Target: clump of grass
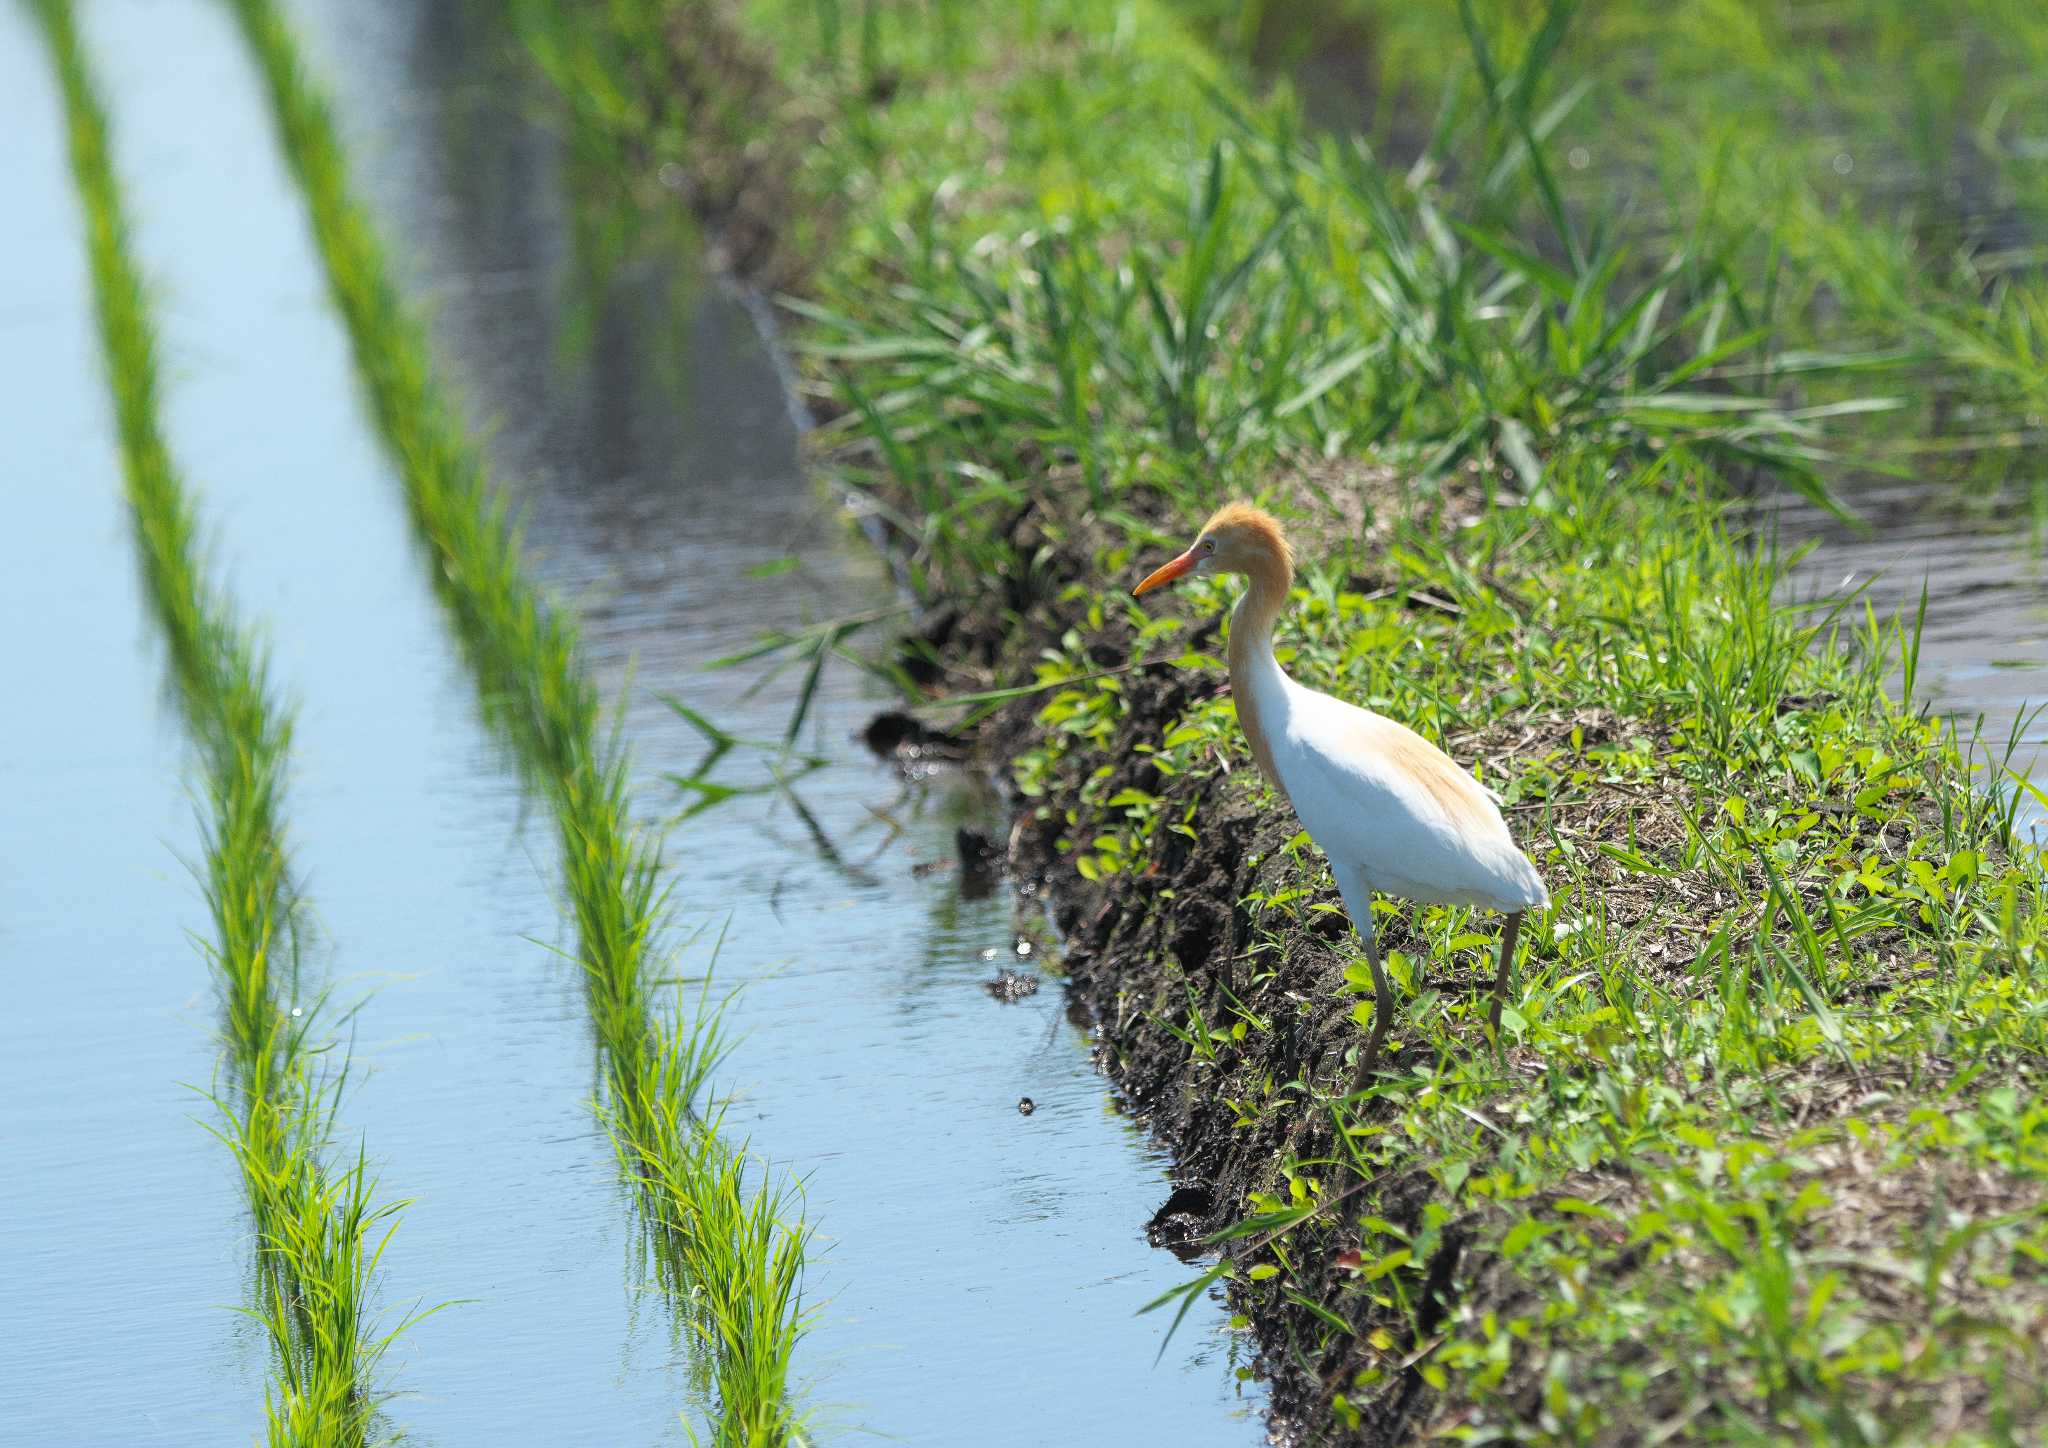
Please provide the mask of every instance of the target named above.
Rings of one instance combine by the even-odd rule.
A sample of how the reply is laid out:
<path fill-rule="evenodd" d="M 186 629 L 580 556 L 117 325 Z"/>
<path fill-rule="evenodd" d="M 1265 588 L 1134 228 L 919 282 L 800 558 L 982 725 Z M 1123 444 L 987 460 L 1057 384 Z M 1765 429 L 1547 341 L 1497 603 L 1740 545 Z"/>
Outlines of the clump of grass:
<path fill-rule="evenodd" d="M 452 619 L 487 712 L 553 807 L 590 1019 L 604 1058 L 603 1117 L 656 1230 L 675 1304 L 698 1333 L 712 1368 L 719 1400 L 716 1442 L 751 1446 L 789 1442 L 801 1424 L 788 1379 L 792 1355 L 808 1319 L 799 1298 L 807 1229 L 794 1191 L 761 1182 L 745 1151 L 722 1140 L 718 1115 L 701 1110 L 702 1085 L 725 1045 L 707 994 L 677 997 L 667 1013 L 659 1002 L 665 904 L 660 836 L 633 821 L 625 750 L 604 724 L 598 696 L 580 664 L 575 624 L 525 575 L 517 529 L 433 369 L 424 332 L 400 298 L 375 230 L 351 192 L 345 156 L 325 97 L 303 69 L 292 34 L 270 0 L 236 0 L 236 12 L 266 78 L 289 163 L 307 198 L 311 221 L 376 419 L 398 462 L 413 522 L 431 557 L 434 586 Z"/>
<path fill-rule="evenodd" d="M 1393 7 L 1429 36 L 1418 65 L 1445 97 L 1409 151 L 1305 127 L 1289 99 L 1254 100 L 1162 5 L 981 7 L 942 41 L 919 7 L 867 7 L 859 76 L 889 76 L 887 98 L 850 76 L 838 6 L 753 0 L 736 10 L 794 96 L 827 118 L 799 185 L 851 201 L 800 312 L 813 389 L 839 411 L 828 460 L 889 522 L 948 635 L 949 681 L 1011 700 L 1025 825 L 1073 921 L 1112 1060 L 1133 1059 L 1195 1176 L 1258 1181 L 1222 1237 L 1231 1301 L 1263 1334 L 1280 1404 L 1335 1442 L 1435 1433 L 1531 1442 L 2022 1439 L 2048 1419 L 2036 1325 L 2048 1302 L 2041 1062 L 2048 1054 L 2048 896 L 2039 852 L 2013 836 L 2014 797 L 1910 699 L 1918 637 L 1840 601 L 1785 605 L 1784 561 L 1731 527 L 1732 494 L 1787 484 L 1825 502 L 1869 455 L 1869 418 L 1899 447 L 1941 401 L 1923 343 L 1973 361 L 1972 387 L 2024 389 L 2048 349 L 2020 286 L 1926 296 L 1898 285 L 1913 248 L 1851 211 L 1798 237 L 1771 228 L 1732 184 L 1724 208 L 1645 231 L 1571 179 L 1556 136 L 1584 92 L 1556 64 L 1572 50 L 1572 6 Z M 1361 962 L 1347 958 L 1326 869 L 1251 767 L 1228 697 L 1207 689 L 1221 599 L 1198 587 L 1191 620 L 1119 598 L 1143 551 L 1185 541 L 1207 507 L 1230 495 L 1261 497 L 1289 516 L 1307 557 L 1282 656 L 1302 681 L 1384 710 L 1477 762 L 1554 889 L 1497 1039 L 1474 1003 L 1493 935 L 1457 909 L 1381 921 L 1404 992 L 1397 1070 L 1357 1090 Z M 619 115 L 612 165 L 630 169 L 656 145 L 722 144 Z M 1675 35 L 1724 24 L 1733 47 L 1758 6 L 1694 6 Z M 1778 80 L 1812 67 L 1770 37 L 1758 49 Z M 1903 34 L 1947 19 L 1872 0 Z M 1834 297 L 1859 327 L 1818 328 Z"/>
<path fill-rule="evenodd" d="M 315 1064 L 323 1049 L 313 1036 L 317 1011 L 301 1002 L 295 947 L 296 911 L 281 799 L 291 740 L 291 714 L 271 688 L 262 651 L 230 600 L 207 575 L 194 505 L 161 432 L 154 329 L 109 148 L 107 117 L 82 51 L 69 0 L 35 0 L 34 7 L 61 79 L 75 182 L 83 202 L 98 326 L 115 407 L 116 429 L 140 569 L 167 649 L 186 727 L 199 756 L 205 794 L 203 883 L 213 927 L 202 947 L 223 998 L 229 1085 L 216 1099 L 224 1119 L 217 1131 L 239 1163 L 258 1232 L 260 1299 L 250 1311 L 269 1331 L 276 1373 L 266 1393 L 269 1438 L 279 1445 L 359 1445 L 369 1440 L 376 1410 L 371 1376 L 400 1327 L 378 1334 L 365 1307 L 376 1262 L 396 1225 L 397 1204 L 378 1205 L 363 1156 L 337 1167 L 325 1158 L 341 1071 Z"/>

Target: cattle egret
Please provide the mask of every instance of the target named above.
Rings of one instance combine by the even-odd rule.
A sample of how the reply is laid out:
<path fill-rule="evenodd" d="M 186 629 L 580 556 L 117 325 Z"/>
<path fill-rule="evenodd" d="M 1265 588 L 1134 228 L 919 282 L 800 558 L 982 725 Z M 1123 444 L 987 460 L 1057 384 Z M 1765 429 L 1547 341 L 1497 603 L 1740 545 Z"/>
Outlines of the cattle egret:
<path fill-rule="evenodd" d="M 1368 955 L 1375 988 L 1375 1014 L 1361 1073 L 1371 1074 L 1392 1014 L 1393 1000 L 1375 935 L 1370 903 L 1375 890 L 1414 902 L 1460 904 L 1500 911 L 1505 915 L 1489 1020 L 1496 1034 L 1522 914 L 1548 907 L 1548 891 L 1533 864 L 1513 842 L 1494 795 L 1437 747 L 1395 720 L 1302 686 L 1282 671 L 1273 653 L 1273 629 L 1294 581 L 1292 552 L 1277 522 L 1262 510 L 1233 502 L 1213 514 L 1191 546 L 1136 585 L 1137 596 L 1192 574 L 1242 574 L 1250 581 L 1233 614 L 1227 655 L 1237 717 L 1261 773 L 1293 806 L 1311 838 L 1328 857 L 1339 891 Z"/>

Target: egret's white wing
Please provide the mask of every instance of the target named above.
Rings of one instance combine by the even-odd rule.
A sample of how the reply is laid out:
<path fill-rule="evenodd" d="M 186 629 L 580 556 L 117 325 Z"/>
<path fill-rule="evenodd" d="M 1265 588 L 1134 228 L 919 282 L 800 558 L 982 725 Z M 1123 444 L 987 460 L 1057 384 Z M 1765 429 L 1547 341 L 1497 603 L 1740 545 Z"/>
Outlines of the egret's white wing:
<path fill-rule="evenodd" d="M 1296 685 L 1290 691 L 1285 728 L 1271 741 L 1276 767 L 1304 826 L 1333 861 L 1359 870 L 1374 889 L 1421 902 L 1466 904 L 1514 912 L 1548 903 L 1541 877 L 1514 843 L 1491 793 L 1435 746 L 1396 721 Z"/>

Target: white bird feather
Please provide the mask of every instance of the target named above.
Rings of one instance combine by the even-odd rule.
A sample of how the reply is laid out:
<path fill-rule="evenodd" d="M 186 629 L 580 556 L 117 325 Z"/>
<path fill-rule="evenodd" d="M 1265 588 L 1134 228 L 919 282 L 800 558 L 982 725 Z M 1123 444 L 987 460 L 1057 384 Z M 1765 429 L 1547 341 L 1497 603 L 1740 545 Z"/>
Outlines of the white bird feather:
<path fill-rule="evenodd" d="M 1272 712 L 1270 746 L 1281 783 L 1308 833 L 1332 860 L 1356 868 L 1373 889 L 1416 902 L 1466 905 L 1506 912 L 1545 907 L 1549 896 L 1534 866 L 1514 843 L 1491 792 L 1425 739 L 1398 722 L 1302 686 L 1282 676 L 1282 708 Z"/>

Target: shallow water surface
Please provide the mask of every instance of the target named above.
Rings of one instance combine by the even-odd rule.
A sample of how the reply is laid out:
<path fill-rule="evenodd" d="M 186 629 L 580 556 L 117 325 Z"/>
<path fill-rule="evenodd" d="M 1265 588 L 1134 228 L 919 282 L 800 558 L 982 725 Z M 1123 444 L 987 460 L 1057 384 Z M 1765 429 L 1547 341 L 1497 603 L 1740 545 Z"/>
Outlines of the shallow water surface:
<path fill-rule="evenodd" d="M 556 890 L 552 831 L 484 726 L 379 445 L 249 58 L 219 0 L 89 0 L 80 7 L 163 330 L 167 432 L 201 503 L 215 563 L 273 644 L 277 685 L 300 706 L 287 822 L 314 929 L 309 965 L 353 1051 L 337 1142 L 367 1150 L 386 1200 L 408 1200 L 379 1277 L 384 1318 L 449 1303 L 406 1333 L 385 1366 L 387 1426 L 422 1444 L 686 1442 L 708 1405 L 636 1246 L 632 1207 L 591 1110 L 596 1065 Z M 1166 1161 L 1113 1109 L 1055 982 L 1013 1006 L 981 989 L 1000 967 L 1034 969 L 1007 892 L 966 899 L 952 864 L 956 826 L 1002 829 L 998 803 L 971 777 L 898 778 L 851 737 L 884 697 L 852 670 L 829 670 L 799 745 L 829 763 L 778 792 L 763 751 L 739 749 L 712 776 L 747 791 L 680 824 L 669 845 L 687 974 L 712 968 L 737 996 L 728 1124 L 776 1167 L 803 1177 L 818 1238 L 805 1288 L 819 1312 L 799 1369 L 827 1438 L 865 1427 L 907 1444 L 1129 1442 L 1253 1444 L 1263 1432 L 1218 1303 L 1201 1304 L 1156 1366 L 1165 1322 L 1135 1312 L 1189 1271 L 1143 1243 L 1142 1224 L 1170 1189 Z M 253 1243 L 230 1155 L 192 1120 L 215 1060 L 213 995 L 189 932 L 204 925 L 182 748 L 126 535 L 59 115 L 41 47 L 14 6 L 0 10 L 0 176 L 14 209 L 0 243 L 0 358 L 18 414 L 0 589 L 18 698 L 0 721 L 6 900 L 0 944 L 16 993 L 0 1023 L 0 1125 L 10 1184 L 0 1203 L 0 1341 L 19 1346 L 0 1382 L 0 1442 L 221 1443 L 260 1436 L 267 1348 L 240 1315 Z M 538 566 L 582 610 L 590 658 L 626 715 L 649 816 L 680 815 L 704 741 L 659 699 L 671 691 L 745 738 L 777 738 L 799 687 L 789 674 L 754 692 L 699 666 L 769 628 L 897 605 L 879 561 L 803 475 L 780 378 L 746 311 L 697 276 L 685 252 L 640 261 L 602 288 L 580 288 L 551 140 L 512 107 L 524 70 L 496 68 L 475 7 L 299 0 L 311 50 L 337 85 L 364 176 L 509 485 L 523 492 Z"/>
<path fill-rule="evenodd" d="M 262 1340 L 231 1308 L 243 1300 L 251 1258 L 238 1181 L 227 1153 L 203 1130 L 218 1018 L 206 964 L 186 933 L 205 925 L 205 909 L 187 867 L 199 850 L 195 805 L 181 783 L 182 743 L 129 539 L 55 81 L 24 6 L 0 5 L 0 188 L 10 209 L 0 248 L 0 393 L 9 400 L 0 446 L 0 613 L 5 686 L 0 721 L 0 970 L 9 994 L 0 1018 L 0 1309 L 0 1443 L 248 1442 L 261 1423 Z"/>
<path fill-rule="evenodd" d="M 211 0 L 98 0 L 82 9 L 85 36 L 113 110 L 116 161 L 133 205 L 140 258 L 158 284 L 170 443 L 201 496 L 219 567 L 274 643 L 277 683 L 300 704 L 287 822 L 317 938 L 311 961 L 349 1021 L 354 1073 L 338 1119 L 341 1148 L 364 1143 L 388 1200 L 411 1199 L 380 1275 L 387 1324 L 417 1306 L 459 1303 L 415 1326 L 391 1357 L 385 1379 L 403 1391 L 388 1417 L 420 1443 L 579 1441 L 596 1417 L 613 1441 L 687 1441 L 676 1418 L 689 1390 L 663 1322 L 631 1315 L 630 1224 L 608 1146 L 591 1122 L 592 1061 L 578 983 L 550 950 L 560 931 L 551 881 L 553 840 L 477 721 L 468 682 L 412 546 L 398 485 L 362 413 L 344 330 L 330 309 L 299 196 L 277 156 L 265 102 L 227 8 Z M 253 1354 L 243 1381 L 218 1396 L 244 1413 L 261 1407 L 264 1359 Z M 171 1199 L 161 1210 L 196 1214 L 198 1207 Z M 215 1432 L 156 1441 L 219 1441 Z M 113 554 L 93 572 L 126 565 Z"/>

